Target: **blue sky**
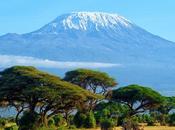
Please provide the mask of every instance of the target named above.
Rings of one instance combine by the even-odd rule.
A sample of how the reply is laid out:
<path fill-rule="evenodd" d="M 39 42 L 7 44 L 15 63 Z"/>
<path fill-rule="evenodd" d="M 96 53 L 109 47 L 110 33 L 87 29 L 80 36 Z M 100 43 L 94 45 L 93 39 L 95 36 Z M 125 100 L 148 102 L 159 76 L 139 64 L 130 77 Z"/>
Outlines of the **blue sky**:
<path fill-rule="evenodd" d="M 64 13 L 80 11 L 95 11 L 117 13 L 136 23 L 136 24 L 152 33 L 160 36 L 172 41 L 175 41 L 175 0 L 0 0 L 0 35 L 7 33 L 24 33 L 33 31 L 39 28 L 52 20 L 59 15 Z"/>

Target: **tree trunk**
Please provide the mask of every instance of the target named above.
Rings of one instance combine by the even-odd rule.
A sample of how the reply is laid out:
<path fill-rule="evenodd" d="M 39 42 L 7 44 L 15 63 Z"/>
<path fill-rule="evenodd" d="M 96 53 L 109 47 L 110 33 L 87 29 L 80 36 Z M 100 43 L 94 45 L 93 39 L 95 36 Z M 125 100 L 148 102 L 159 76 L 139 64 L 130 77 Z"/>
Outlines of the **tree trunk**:
<path fill-rule="evenodd" d="M 40 118 L 41 122 L 40 120 L 40 125 L 45 125 L 43 126 L 48 127 L 48 119 L 46 114 L 42 113 L 41 116 L 41 120 Z"/>
<path fill-rule="evenodd" d="M 17 114 L 15 118 L 15 121 L 18 126 L 19 124 L 18 118 L 19 116 L 23 110 L 20 110 Z"/>
<path fill-rule="evenodd" d="M 48 122 L 47 115 L 45 115 L 44 118 L 44 123 L 45 127 L 48 127 Z"/>

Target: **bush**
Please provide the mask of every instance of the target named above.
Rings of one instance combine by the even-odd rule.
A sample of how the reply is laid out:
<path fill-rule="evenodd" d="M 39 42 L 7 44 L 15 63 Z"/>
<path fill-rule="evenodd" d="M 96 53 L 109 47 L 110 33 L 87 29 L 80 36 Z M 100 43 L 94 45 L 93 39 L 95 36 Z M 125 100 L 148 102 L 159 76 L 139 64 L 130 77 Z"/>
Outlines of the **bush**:
<path fill-rule="evenodd" d="M 174 113 L 170 115 L 169 118 L 169 125 L 171 126 L 175 126 L 175 113 Z"/>
<path fill-rule="evenodd" d="M 104 119 L 102 120 L 101 121 L 101 130 L 112 130 L 114 126 L 114 123 L 112 119 Z"/>
<path fill-rule="evenodd" d="M 96 121 L 94 115 L 92 111 L 90 111 L 87 115 L 84 126 L 86 128 L 95 128 L 96 126 Z"/>
<path fill-rule="evenodd" d="M 147 116 L 146 119 L 145 119 L 148 126 L 154 126 L 156 122 L 154 118 L 155 117 L 149 116 Z"/>
<path fill-rule="evenodd" d="M 30 113 L 32 112 L 25 111 L 23 115 L 19 121 L 19 130 L 36 130 L 39 126 L 38 121 L 39 123 L 39 116 L 36 112 Z"/>
<path fill-rule="evenodd" d="M 8 127 L 3 130 L 18 130 L 18 127 L 16 126 L 10 126 L 12 127 Z"/>
<path fill-rule="evenodd" d="M 57 114 L 59 115 L 56 115 L 53 117 L 55 125 L 56 126 L 60 126 L 64 124 L 64 119 L 62 115 L 61 114 Z"/>
<path fill-rule="evenodd" d="M 75 125 L 71 125 L 70 124 L 69 129 L 73 130 L 71 129 L 76 129 L 76 126 Z"/>
<path fill-rule="evenodd" d="M 7 122 L 8 124 L 8 121 L 6 119 L 2 118 L 0 118 L 0 127 L 4 127 Z"/>
<path fill-rule="evenodd" d="M 48 125 L 49 127 L 52 126 L 56 125 L 55 124 L 55 122 L 53 118 L 51 118 L 50 120 L 49 118 Z"/>
<path fill-rule="evenodd" d="M 134 117 L 125 118 L 125 119 L 122 126 L 123 126 L 123 128 L 127 130 L 134 129 L 134 130 L 139 128 L 139 123 L 138 125 L 139 121 L 138 123 L 138 117 L 136 116 L 132 116 Z"/>
<path fill-rule="evenodd" d="M 94 115 L 92 111 L 85 113 L 79 112 L 78 111 L 74 117 L 74 124 L 75 124 L 77 128 L 83 128 L 81 127 L 88 128 L 95 128 L 96 126 L 96 121 Z"/>
<path fill-rule="evenodd" d="M 79 128 L 84 127 L 84 124 L 87 117 L 86 114 L 82 113 L 78 111 L 75 115 L 74 118 L 74 123 L 78 129 Z"/>

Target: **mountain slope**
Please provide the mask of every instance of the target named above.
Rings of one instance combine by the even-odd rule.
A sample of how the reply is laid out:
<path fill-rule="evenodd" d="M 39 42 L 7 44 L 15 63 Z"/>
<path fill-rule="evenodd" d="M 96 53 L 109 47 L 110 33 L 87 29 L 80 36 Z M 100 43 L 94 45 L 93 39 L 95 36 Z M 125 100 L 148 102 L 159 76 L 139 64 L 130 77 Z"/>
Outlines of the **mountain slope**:
<path fill-rule="evenodd" d="M 15 34 L 8 34 L 0 37 L 0 54 L 10 54 L 17 55 L 32 56 L 40 58 L 45 58 L 55 60 L 84 61 L 95 61 L 114 62 L 118 61 L 120 62 L 124 62 L 128 60 L 131 62 L 133 60 L 138 59 L 138 56 L 142 58 L 147 59 L 153 58 L 158 61 L 161 60 L 159 56 L 164 57 L 165 52 L 170 54 L 168 55 L 174 55 L 173 51 L 174 49 L 174 43 L 167 41 L 148 32 L 144 30 L 122 17 L 118 15 L 105 13 L 100 13 L 81 12 L 77 13 L 72 13 L 63 15 L 58 17 L 50 23 L 38 30 L 30 33 L 21 35 Z M 125 58 L 125 60 L 122 59 Z"/>

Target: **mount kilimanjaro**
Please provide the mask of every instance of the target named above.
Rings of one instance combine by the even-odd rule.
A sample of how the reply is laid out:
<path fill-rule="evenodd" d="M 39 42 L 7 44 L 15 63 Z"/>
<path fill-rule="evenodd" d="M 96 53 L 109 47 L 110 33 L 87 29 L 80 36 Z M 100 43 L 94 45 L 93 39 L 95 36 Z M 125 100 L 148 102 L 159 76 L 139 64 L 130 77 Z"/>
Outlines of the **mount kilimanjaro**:
<path fill-rule="evenodd" d="M 162 93 L 169 94 L 175 93 L 175 90 L 172 90 L 173 85 L 175 85 L 175 79 L 171 76 L 175 75 L 175 69 L 174 65 L 175 61 L 175 43 L 162 38 L 158 36 L 154 35 L 121 16 L 114 14 L 105 13 L 97 12 L 76 12 L 59 16 L 55 19 L 46 25 L 35 31 L 29 33 L 23 34 L 11 34 L 11 33 L 1 36 L 0 37 L 0 55 L 4 55 L 17 56 L 34 57 L 40 59 L 46 59 L 54 61 L 87 62 L 102 62 L 116 64 L 121 64 L 121 67 L 115 68 L 104 69 L 105 71 L 109 71 L 112 75 L 117 76 L 121 83 L 121 84 L 128 83 L 141 83 L 145 85 L 155 86 L 158 91 L 159 89 Z"/>

